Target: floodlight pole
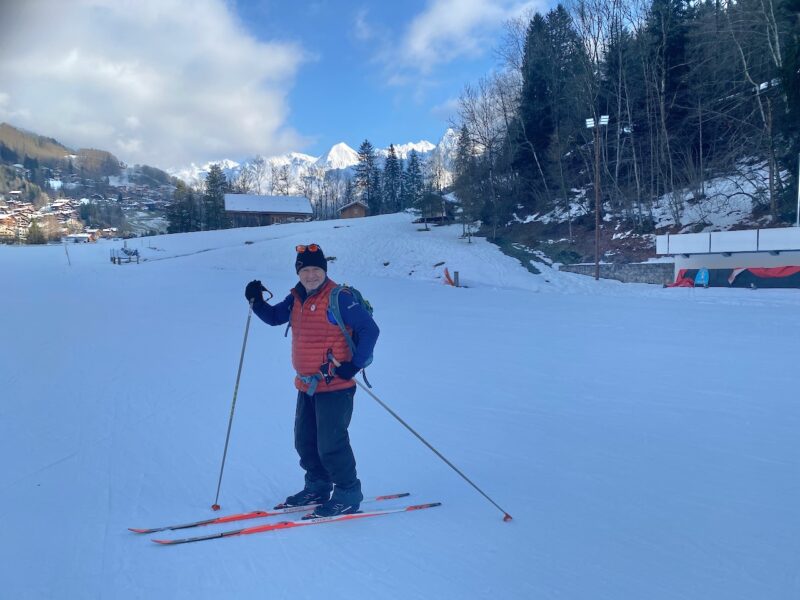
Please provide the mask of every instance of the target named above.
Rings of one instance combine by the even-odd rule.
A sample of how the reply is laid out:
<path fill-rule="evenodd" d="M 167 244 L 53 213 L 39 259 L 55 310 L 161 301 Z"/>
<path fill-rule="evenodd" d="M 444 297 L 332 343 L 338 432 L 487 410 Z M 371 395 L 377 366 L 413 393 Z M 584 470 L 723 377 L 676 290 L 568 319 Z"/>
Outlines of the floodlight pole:
<path fill-rule="evenodd" d="M 601 192 L 600 169 L 600 126 L 608 124 L 608 115 L 601 115 L 597 121 L 593 118 L 586 119 L 586 127 L 594 130 L 595 163 L 594 176 L 595 200 L 595 280 L 599 280 L 599 276 L 600 270 L 599 266 L 600 254 L 600 210 Z"/>
<path fill-rule="evenodd" d="M 800 151 L 798 154 L 798 184 L 797 205 L 796 218 L 796 222 L 795 226 L 800 228 Z"/>

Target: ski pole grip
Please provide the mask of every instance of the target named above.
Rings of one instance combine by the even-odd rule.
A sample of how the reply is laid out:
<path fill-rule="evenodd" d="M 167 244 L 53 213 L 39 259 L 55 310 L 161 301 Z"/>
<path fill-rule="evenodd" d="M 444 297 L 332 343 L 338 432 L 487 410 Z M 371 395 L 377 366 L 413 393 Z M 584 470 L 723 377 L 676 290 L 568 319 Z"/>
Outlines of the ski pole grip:
<path fill-rule="evenodd" d="M 329 351 L 328 354 L 328 358 L 335 366 L 336 367 L 340 367 L 341 363 L 334 357 L 333 353 Z"/>

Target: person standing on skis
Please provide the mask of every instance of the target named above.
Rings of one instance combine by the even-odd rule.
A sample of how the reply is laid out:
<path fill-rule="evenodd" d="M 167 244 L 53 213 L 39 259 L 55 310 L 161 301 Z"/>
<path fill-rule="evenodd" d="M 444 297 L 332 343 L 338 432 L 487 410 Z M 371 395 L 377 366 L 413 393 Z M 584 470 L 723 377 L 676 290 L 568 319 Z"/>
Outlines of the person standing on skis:
<path fill-rule="evenodd" d="M 266 289 L 259 280 L 250 281 L 245 288 L 245 297 L 252 305 L 254 313 L 265 323 L 275 326 L 290 322 L 292 333 L 292 363 L 296 372 L 295 385 L 298 391 L 294 428 L 295 447 L 300 457 L 300 466 L 305 470 L 305 484 L 301 491 L 288 497 L 279 507 L 318 504 L 311 516 L 322 517 L 358 512 L 363 496 L 348 432 L 352 414 L 355 385 L 353 378 L 369 361 L 379 334 L 379 328 L 368 311 L 344 287 L 338 296 L 339 314 L 354 343 L 353 353 L 329 305 L 332 291 L 338 285 L 327 276 L 327 260 L 319 244 L 297 245 L 295 268 L 300 280 L 283 300 L 273 305 L 266 303 L 262 294 Z M 336 367 L 333 358 L 341 364 Z"/>

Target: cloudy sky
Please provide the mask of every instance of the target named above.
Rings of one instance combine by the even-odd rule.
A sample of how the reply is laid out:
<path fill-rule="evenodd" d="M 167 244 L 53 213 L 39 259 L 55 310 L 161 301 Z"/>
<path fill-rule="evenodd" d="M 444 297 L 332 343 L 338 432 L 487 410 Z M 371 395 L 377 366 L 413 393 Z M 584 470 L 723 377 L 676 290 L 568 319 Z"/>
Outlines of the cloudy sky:
<path fill-rule="evenodd" d="M 94 147 L 109 150 L 126 162 L 174 168 L 228 158 L 241 161 L 258 153 L 269 156 L 292 150 L 319 156 L 340 140 L 356 148 L 365 137 L 378 147 L 424 139 L 437 142 L 454 112 L 455 101 L 464 85 L 489 72 L 499 62 L 493 52 L 508 19 L 536 10 L 547 10 L 546 0 L 406 0 L 399 2 L 338 0 L 46 0 L 0 1 L 0 120 L 56 139 L 71 147 Z"/>

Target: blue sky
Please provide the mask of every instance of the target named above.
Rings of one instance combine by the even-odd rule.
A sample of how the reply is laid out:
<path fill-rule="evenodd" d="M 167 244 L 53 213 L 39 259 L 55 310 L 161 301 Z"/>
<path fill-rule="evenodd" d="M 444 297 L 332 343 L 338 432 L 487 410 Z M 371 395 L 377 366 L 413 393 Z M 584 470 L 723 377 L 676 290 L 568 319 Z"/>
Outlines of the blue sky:
<path fill-rule="evenodd" d="M 289 121 L 292 126 L 313 139 L 305 151 L 318 155 L 340 140 L 356 148 L 365 137 L 377 146 L 427 139 L 436 143 L 446 128 L 454 108 L 454 102 L 465 83 L 476 79 L 496 66 L 497 60 L 489 45 L 442 63 L 430 65 L 430 72 L 412 68 L 404 62 L 402 54 L 410 24 L 434 3 L 421 1 L 391 2 L 303 2 L 295 3 L 239 0 L 236 11 L 247 27 L 260 37 L 297 41 L 310 53 L 309 59 L 301 68 L 289 97 L 291 109 Z M 488 44 L 501 33 L 501 26 L 480 32 Z"/>
<path fill-rule="evenodd" d="M 378 147 L 426 139 L 436 143 L 447 127 L 461 89 L 498 66 L 494 51 L 508 19 L 548 8 L 543 0 L 408 0 L 404 2 L 233 0 L 32 0 L 0 6 L 0 120 L 55 138 L 72 147 L 97 147 L 109 150 L 127 162 L 175 168 L 226 158 L 241 160 L 260 154 L 268 156 L 294 150 L 318 156 L 339 141 L 357 148 L 365 137 Z"/>

